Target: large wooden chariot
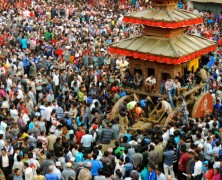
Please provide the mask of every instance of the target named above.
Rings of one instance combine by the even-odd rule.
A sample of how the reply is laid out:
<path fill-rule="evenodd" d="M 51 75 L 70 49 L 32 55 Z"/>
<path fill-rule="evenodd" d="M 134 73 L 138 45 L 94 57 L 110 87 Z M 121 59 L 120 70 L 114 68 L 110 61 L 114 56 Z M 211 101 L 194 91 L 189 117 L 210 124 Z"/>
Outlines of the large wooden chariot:
<path fill-rule="evenodd" d="M 129 61 L 129 71 L 133 76 L 137 71 L 143 78 L 141 90 L 129 88 L 123 89 L 129 94 L 126 96 L 121 98 L 115 105 L 110 115 L 110 119 L 115 118 L 118 114 L 120 104 L 126 99 L 138 101 L 147 97 L 148 97 L 153 106 L 149 111 L 149 115 L 147 118 L 143 117 L 137 117 L 138 123 L 137 125 L 141 126 L 140 122 L 150 123 L 149 126 L 155 123 L 162 125 L 166 125 L 173 113 L 175 113 L 179 108 L 181 104 L 181 98 L 175 98 L 173 99 L 175 106 L 171 114 L 158 116 L 159 103 L 157 105 L 157 98 L 161 97 L 167 99 L 167 95 L 159 94 L 162 83 L 165 79 L 166 76 L 175 77 L 179 74 L 180 77 L 183 77 L 187 71 L 196 72 L 200 62 L 200 57 L 203 55 L 216 50 L 216 43 L 212 41 L 186 33 L 186 28 L 191 25 L 202 23 L 202 17 L 187 11 L 177 9 L 177 0 L 152 0 L 152 7 L 141 11 L 131 13 L 126 15 L 123 20 L 125 23 L 136 24 L 141 24 L 144 28 L 143 35 L 127 39 L 114 43 L 109 46 L 109 52 L 115 54 L 126 56 Z M 213 101 L 211 96 L 208 92 L 204 93 L 203 88 L 206 84 L 194 84 L 187 90 L 181 94 L 186 103 L 191 116 L 195 118 L 203 116 L 212 111 L 213 107 Z M 156 78 L 156 92 L 148 93 L 145 89 L 145 79 L 152 75 Z"/>

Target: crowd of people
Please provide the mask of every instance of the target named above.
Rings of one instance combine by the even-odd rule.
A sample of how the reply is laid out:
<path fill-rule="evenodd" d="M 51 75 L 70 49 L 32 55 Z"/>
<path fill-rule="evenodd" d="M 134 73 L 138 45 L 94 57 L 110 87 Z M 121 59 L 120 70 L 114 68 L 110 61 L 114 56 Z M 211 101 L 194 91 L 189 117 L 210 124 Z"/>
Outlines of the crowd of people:
<path fill-rule="evenodd" d="M 128 68 L 129 63 L 126 57 L 114 55 L 108 52 L 108 45 L 114 42 L 140 35 L 142 31 L 142 26 L 122 22 L 123 17 L 126 13 L 147 8 L 150 4 L 143 1 L 69 1 L 65 2 L 49 0 L 45 1 L 1 1 L 0 14 L 0 144 L 0 179 L 27 180 L 92 180 L 120 179 L 131 180 L 171 180 L 195 179 L 220 180 L 222 171 L 222 126 L 221 111 L 222 88 L 221 69 L 222 61 L 219 54 L 202 57 L 207 61 L 204 67 L 199 69 L 195 74 L 189 73 L 184 81 L 189 84 L 191 80 L 199 83 L 203 82 L 207 84 L 204 90 L 211 93 L 215 102 L 213 113 L 199 119 L 192 119 L 184 103 L 165 128 L 155 124 L 153 129 L 142 130 L 129 128 L 135 120 L 131 117 L 125 100 L 120 106 L 120 117 L 110 121 L 109 115 L 115 103 L 126 94 L 122 87 L 133 87 L 140 88 L 143 78 L 138 72 L 134 75 L 129 73 Z M 222 13 L 217 15 L 212 12 L 194 10 L 190 10 L 203 16 L 205 24 L 189 27 L 187 31 L 196 35 L 211 39 L 218 42 L 218 54 L 220 50 Z M 145 85 L 148 91 L 158 91 L 155 87 L 156 80 L 154 76 L 147 77 Z M 173 100 L 159 99 L 166 108 L 171 112 L 174 107 Z M 140 106 L 148 117 L 148 100 L 142 100 L 135 106 Z M 164 83 L 160 93 L 170 91 Z M 178 8 L 186 8 L 186 3 L 179 2 Z M 174 84 L 182 80 L 175 76 Z M 177 92 L 181 88 L 177 86 Z"/>

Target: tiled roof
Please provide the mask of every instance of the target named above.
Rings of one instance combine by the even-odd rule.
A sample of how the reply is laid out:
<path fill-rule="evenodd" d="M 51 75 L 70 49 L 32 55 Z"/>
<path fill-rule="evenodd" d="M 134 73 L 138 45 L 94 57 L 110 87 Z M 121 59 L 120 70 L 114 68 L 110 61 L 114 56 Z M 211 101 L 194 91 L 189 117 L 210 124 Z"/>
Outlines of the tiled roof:
<path fill-rule="evenodd" d="M 173 57 L 181 57 L 195 52 L 206 48 L 210 46 L 215 45 L 215 42 L 206 39 L 191 35 L 185 34 L 184 35 L 171 38 L 166 38 L 151 36 L 141 36 L 124 40 L 116 43 L 114 43 L 109 47 L 119 48 L 128 50 L 132 51 L 136 51 L 149 54 L 162 56 Z"/>

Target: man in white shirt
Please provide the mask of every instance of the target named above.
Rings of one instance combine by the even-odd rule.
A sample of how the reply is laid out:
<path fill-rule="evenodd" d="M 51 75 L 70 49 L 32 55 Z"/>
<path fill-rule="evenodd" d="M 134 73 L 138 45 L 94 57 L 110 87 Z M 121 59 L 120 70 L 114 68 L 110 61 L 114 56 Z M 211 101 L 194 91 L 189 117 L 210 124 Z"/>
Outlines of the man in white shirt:
<path fill-rule="evenodd" d="M 58 95 L 59 83 L 59 70 L 57 70 L 55 75 L 53 77 L 53 81 L 55 85 L 55 97 L 56 99 Z"/>
<path fill-rule="evenodd" d="M 2 149 L 5 145 L 4 134 L 0 134 L 0 149 Z"/>
<path fill-rule="evenodd" d="M 157 168 L 156 171 L 157 176 L 157 180 L 166 180 L 166 178 L 164 174 L 162 173 L 160 168 Z"/>
<path fill-rule="evenodd" d="M 31 88 L 30 86 L 29 89 L 28 96 L 33 103 L 34 104 L 36 104 L 36 101 L 35 96 L 33 90 L 32 86 Z"/>
<path fill-rule="evenodd" d="M 39 98 L 38 96 L 40 92 L 41 94 L 42 90 L 42 87 L 43 83 L 41 79 L 41 75 L 39 74 L 37 74 L 37 79 L 35 80 L 36 86 L 36 97 L 37 101 L 36 104 L 38 102 Z"/>
<path fill-rule="evenodd" d="M 13 107 L 14 108 L 10 108 L 10 113 L 11 117 L 15 119 L 16 123 L 17 122 L 18 116 L 18 110 Z M 14 106 L 14 105 L 13 104 L 13 106 Z"/>
<path fill-rule="evenodd" d="M 222 73 L 219 73 L 219 75 L 217 79 L 218 85 L 221 86 L 222 86 L 222 80 L 221 82 L 222 78 Z"/>
<path fill-rule="evenodd" d="M 163 133 L 164 132 L 162 136 L 164 144 L 165 142 L 166 144 L 169 139 L 170 134 L 168 129 L 164 128 L 162 128 Z"/>
<path fill-rule="evenodd" d="M 211 146 L 212 138 L 211 137 L 207 137 L 207 140 L 204 144 L 204 158 L 207 160 L 211 160 L 212 158 L 213 157 L 209 154 L 207 153 L 210 151 L 212 151 L 212 144 Z"/>
<path fill-rule="evenodd" d="M 40 167 L 40 166 L 39 162 L 35 159 L 33 158 L 33 154 L 32 153 L 28 153 L 28 156 L 29 160 L 27 161 L 34 172 L 36 175 L 36 169 Z"/>
<path fill-rule="evenodd" d="M 48 102 L 48 105 L 45 109 L 45 119 L 48 121 L 50 121 L 51 113 L 53 109 L 52 104 L 52 102 Z"/>
<path fill-rule="evenodd" d="M 23 99 L 24 97 L 23 90 L 21 85 L 19 85 L 17 86 L 19 94 L 19 99 Z"/>
<path fill-rule="evenodd" d="M 202 178 L 202 163 L 199 159 L 198 155 L 195 155 L 194 158 L 195 165 L 194 166 L 194 173 L 191 175 L 189 175 L 187 176 L 191 178 L 191 176 L 196 180 L 201 180 Z"/>
<path fill-rule="evenodd" d="M 42 101 L 40 106 L 39 107 L 40 111 L 40 115 L 43 117 L 45 117 L 45 111 L 46 109 L 44 101 Z"/>
<path fill-rule="evenodd" d="M 53 173 L 58 175 L 59 179 L 60 180 L 61 178 L 61 169 L 60 171 L 61 167 L 61 162 L 57 161 L 55 164 L 55 166 L 53 172 Z"/>
<path fill-rule="evenodd" d="M 24 170 L 25 180 L 33 180 L 34 172 L 33 174 L 33 170 L 30 166 L 29 168 L 29 165 L 26 161 L 24 164 L 23 172 Z"/>
<path fill-rule="evenodd" d="M 3 119 L 5 120 L 1 121 L 0 125 L 0 129 L 5 132 L 7 127 L 8 126 L 6 122 L 7 120 L 8 119 Z M 4 121 L 5 121 L 5 122 L 4 123 Z"/>
<path fill-rule="evenodd" d="M 219 157 L 219 152 L 221 148 L 221 146 L 220 141 L 216 141 L 216 142 L 212 150 L 208 150 L 206 153 L 209 155 L 211 155 L 213 162 L 215 160 L 215 156 L 218 157 Z"/>
<path fill-rule="evenodd" d="M 30 119 L 28 115 L 25 113 L 24 114 L 24 110 L 21 110 L 22 118 L 25 124 L 26 125 Z"/>
<path fill-rule="evenodd" d="M 196 136 L 196 141 L 194 143 L 197 147 L 199 144 L 203 144 L 204 142 L 204 140 L 202 138 L 200 133 L 197 133 Z"/>
<path fill-rule="evenodd" d="M 87 129 L 85 130 L 85 134 L 86 135 L 82 136 L 81 142 L 84 148 L 84 152 L 86 153 L 90 152 L 91 148 L 91 143 L 93 142 L 93 138 L 92 135 L 89 134 L 89 130 Z"/>
<path fill-rule="evenodd" d="M 145 84 L 146 89 L 147 87 L 148 92 L 153 90 L 154 92 L 155 90 L 156 80 L 152 74 L 151 76 L 146 79 Z"/>
<path fill-rule="evenodd" d="M 174 82 L 174 94 L 175 96 L 179 96 L 181 93 L 181 92 L 186 90 L 188 88 L 182 87 L 181 88 L 181 83 L 179 82 L 179 78 L 177 77 L 175 78 L 173 84 Z"/>
<path fill-rule="evenodd" d="M 4 174 L 6 179 L 8 179 L 9 174 L 10 174 L 9 159 L 8 154 L 7 156 L 6 150 L 4 147 L 1 151 L 2 155 L 0 157 L 0 164 L 1 162 L 0 166 Z"/>
<path fill-rule="evenodd" d="M 55 100 L 53 92 L 53 90 L 50 90 L 50 92 L 47 96 L 47 102 L 51 102 Z"/>
<path fill-rule="evenodd" d="M 195 8 L 193 11 L 193 13 L 199 15 L 199 11 Z"/>
<path fill-rule="evenodd" d="M 121 59 L 117 65 L 119 68 L 121 72 L 126 70 L 126 68 L 127 68 L 129 63 L 128 62 L 126 59 L 122 58 Z"/>

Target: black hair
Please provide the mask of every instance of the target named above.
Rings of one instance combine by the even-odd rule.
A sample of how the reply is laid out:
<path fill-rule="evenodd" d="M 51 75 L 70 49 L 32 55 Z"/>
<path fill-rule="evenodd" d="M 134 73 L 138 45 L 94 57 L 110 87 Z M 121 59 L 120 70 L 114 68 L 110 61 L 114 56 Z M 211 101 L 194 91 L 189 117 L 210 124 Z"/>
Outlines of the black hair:
<path fill-rule="evenodd" d="M 130 177 L 130 171 L 126 171 L 125 174 L 126 177 Z"/>
<path fill-rule="evenodd" d="M 98 173 L 99 175 L 103 175 L 103 169 L 101 167 L 99 170 L 98 168 Z"/>
<path fill-rule="evenodd" d="M 92 156 L 95 161 L 97 158 L 97 154 L 95 153 L 94 152 Z"/>
<path fill-rule="evenodd" d="M 17 171 L 21 170 L 18 168 L 17 167 L 14 171 L 16 174 L 17 172 Z"/>

